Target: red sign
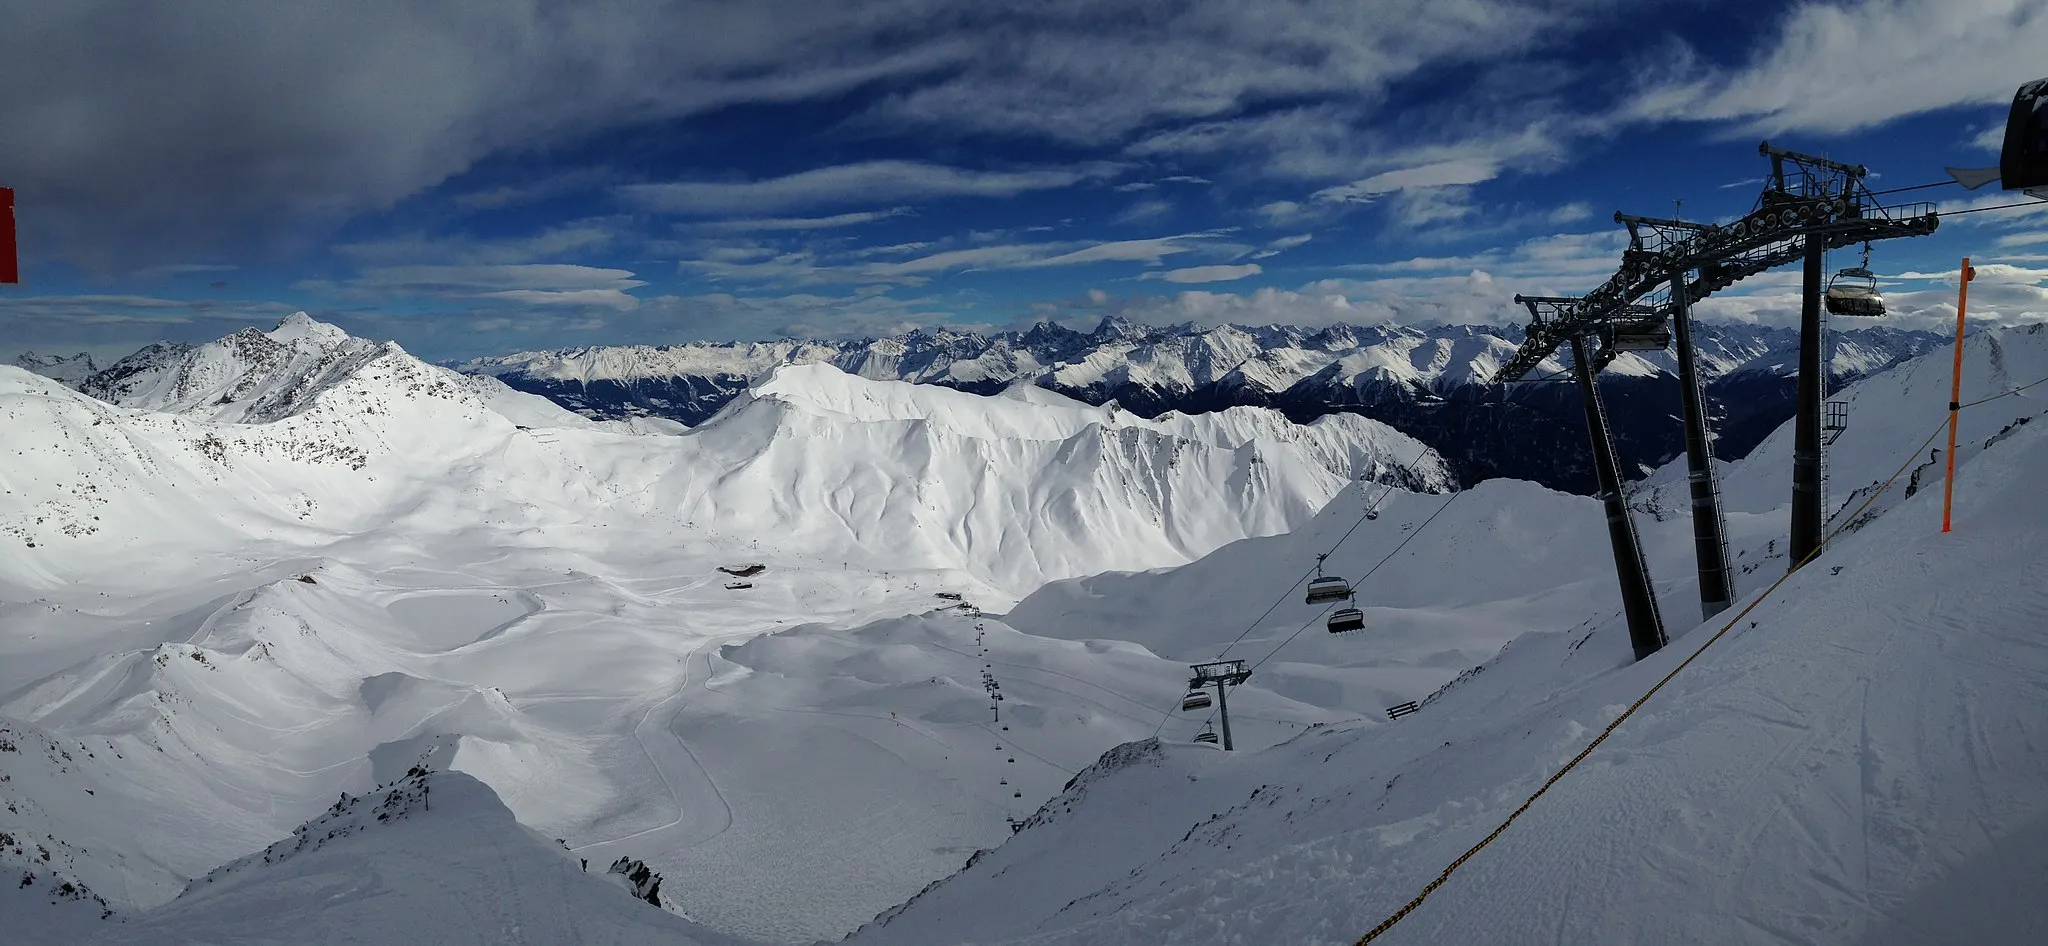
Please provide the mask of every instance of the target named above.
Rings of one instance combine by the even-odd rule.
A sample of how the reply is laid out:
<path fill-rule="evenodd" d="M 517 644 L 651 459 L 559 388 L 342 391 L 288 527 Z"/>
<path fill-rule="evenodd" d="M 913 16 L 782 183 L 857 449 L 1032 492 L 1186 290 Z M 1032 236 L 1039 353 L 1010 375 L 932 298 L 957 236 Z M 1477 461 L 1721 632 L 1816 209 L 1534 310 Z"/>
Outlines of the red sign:
<path fill-rule="evenodd" d="M 14 191 L 10 188 L 0 187 L 0 283 L 18 283 L 19 279 L 14 218 Z"/>

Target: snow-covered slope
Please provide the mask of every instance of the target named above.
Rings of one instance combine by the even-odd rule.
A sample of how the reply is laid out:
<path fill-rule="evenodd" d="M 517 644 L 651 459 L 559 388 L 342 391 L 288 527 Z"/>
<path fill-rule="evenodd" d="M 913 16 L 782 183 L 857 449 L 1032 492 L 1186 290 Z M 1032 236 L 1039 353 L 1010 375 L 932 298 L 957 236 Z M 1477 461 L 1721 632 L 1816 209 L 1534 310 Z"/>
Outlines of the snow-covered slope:
<path fill-rule="evenodd" d="M 1674 607 L 1689 591 L 1683 579 L 1660 586 L 1675 646 L 1635 665 L 1613 610 L 1572 625 L 1538 622 L 1469 674 L 1427 697 L 1418 715 L 1320 726 L 1264 751 L 1226 755 L 1174 739 L 1125 745 L 1079 776 L 1002 845 L 855 935 L 850 943 L 1350 943 L 1390 915 L 1501 822 L 1620 713 L 1725 624 L 1733 628 L 1379 942 L 2019 943 L 2048 937 L 2048 913 L 2037 894 L 2048 878 L 2048 758 L 2037 751 L 2048 715 L 2048 510 L 2033 485 L 2048 472 L 2048 421 L 2039 387 L 1965 411 L 1954 533 L 1940 533 L 1940 490 L 1905 491 L 1906 477 L 1828 552 L 1748 612 L 1694 627 Z M 1850 431 L 1830 465 L 1843 483 L 1879 481 L 1909 458 L 1946 407 L 1945 357 L 1935 356 L 1853 387 Z M 1966 351 L 1966 402 L 2048 375 L 2048 332 L 2018 330 L 1973 337 Z M 1746 607 L 1782 570 L 1784 495 L 1770 511 L 1775 531 L 1752 530 L 1757 514 L 1734 515 Z M 1372 628 L 1393 621 L 1393 638 L 1368 630 L 1351 661 L 1405 648 L 1401 582 L 1366 589 Z M 1727 471 L 1737 506 L 1783 491 L 1785 459 L 1768 447 Z M 1034 629 L 1065 600 L 1075 625 L 1103 624 L 1072 585 L 1047 588 L 1011 617 Z M 1170 604 L 1185 582 L 1142 599 L 1159 610 L 1216 611 L 1219 597 Z M 1644 518 L 1652 550 L 1682 542 L 1684 520 Z M 1174 646 L 1195 635 L 1132 618 L 1125 625 Z M 1601 550 L 1558 534 L 1557 549 L 1582 556 Z M 1217 556 L 1176 572 L 1226 574 Z M 1488 584 L 1521 581 L 1506 567 L 1483 571 Z M 1125 585 L 1175 581 L 1169 574 L 1122 578 Z M 1434 544 L 1471 538 L 1452 530 Z"/>
<path fill-rule="evenodd" d="M 362 796 L 345 796 L 283 840 L 195 879 L 177 900 L 143 916 L 106 923 L 93 943 L 222 946 L 233 944 L 326 944 L 358 946 L 542 944 L 740 946 L 739 942 L 638 900 L 600 867 L 592 869 L 557 844 L 519 824 L 486 785 L 463 773 L 415 770 Z"/>

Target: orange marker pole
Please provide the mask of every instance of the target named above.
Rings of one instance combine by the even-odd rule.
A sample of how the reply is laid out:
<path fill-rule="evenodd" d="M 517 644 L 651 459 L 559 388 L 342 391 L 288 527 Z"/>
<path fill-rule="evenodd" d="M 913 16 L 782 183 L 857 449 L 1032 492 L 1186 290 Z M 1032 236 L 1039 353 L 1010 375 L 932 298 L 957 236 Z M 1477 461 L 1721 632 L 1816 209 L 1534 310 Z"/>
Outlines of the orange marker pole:
<path fill-rule="evenodd" d="M 1968 283 L 1975 277 L 1968 257 L 1962 259 L 1960 271 L 1958 311 L 1951 397 L 1949 404 L 1950 412 L 1942 532 L 1951 532 L 1951 520 L 1960 393 L 1960 380 L 1963 356 L 1963 340 Z"/>

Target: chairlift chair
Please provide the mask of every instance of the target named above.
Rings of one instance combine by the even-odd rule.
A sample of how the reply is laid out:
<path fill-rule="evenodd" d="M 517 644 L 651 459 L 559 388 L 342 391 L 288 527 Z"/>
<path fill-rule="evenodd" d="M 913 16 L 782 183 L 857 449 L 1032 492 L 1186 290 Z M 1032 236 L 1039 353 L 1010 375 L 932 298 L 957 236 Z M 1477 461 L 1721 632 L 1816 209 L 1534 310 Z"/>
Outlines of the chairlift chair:
<path fill-rule="evenodd" d="M 1329 553 L 1321 553 L 1317 555 L 1316 576 L 1310 580 L 1307 586 L 1305 601 L 1309 604 L 1346 600 L 1352 596 L 1352 592 L 1346 580 L 1340 577 L 1322 575 L 1323 565 Z"/>
<path fill-rule="evenodd" d="M 1194 711 L 1207 708 L 1213 704 L 1211 698 L 1205 690 L 1199 689 L 1190 689 L 1183 698 L 1181 705 L 1182 711 Z"/>
<path fill-rule="evenodd" d="M 1194 736 L 1193 741 L 1197 743 L 1215 745 L 1220 743 L 1220 737 L 1214 732 L 1206 729 Z"/>
<path fill-rule="evenodd" d="M 1315 604 L 1350 599 L 1352 593 L 1347 581 L 1339 576 L 1316 577 L 1309 582 L 1306 595 L 1306 603 Z"/>
<path fill-rule="evenodd" d="M 1661 318 L 1651 317 L 1614 325 L 1608 337 L 1608 343 L 1611 350 L 1619 352 L 1638 351 L 1658 351 L 1667 349 L 1671 342 L 1672 335 Z"/>
<path fill-rule="evenodd" d="M 1829 281 L 1824 294 L 1826 310 L 1833 315 L 1864 317 L 1879 317 L 1886 314 L 1884 302 L 1875 277 L 1868 267 L 1869 248 L 1866 243 L 1862 265 L 1838 271 Z"/>
<path fill-rule="evenodd" d="M 1335 634 L 1359 630 L 1364 627 L 1364 614 L 1359 608 L 1345 608 L 1335 611 L 1330 615 L 1327 625 L 1329 632 Z"/>

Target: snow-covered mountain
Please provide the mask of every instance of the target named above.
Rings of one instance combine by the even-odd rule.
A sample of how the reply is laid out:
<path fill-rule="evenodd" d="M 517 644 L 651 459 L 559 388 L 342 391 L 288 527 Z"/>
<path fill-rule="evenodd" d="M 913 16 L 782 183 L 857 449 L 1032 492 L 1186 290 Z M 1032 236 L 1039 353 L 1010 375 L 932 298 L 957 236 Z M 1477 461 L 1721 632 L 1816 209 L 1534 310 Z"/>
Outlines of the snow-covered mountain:
<path fill-rule="evenodd" d="M 43 356 L 31 351 L 20 354 L 12 363 L 16 366 L 75 387 L 101 369 L 89 353 L 81 352 L 69 356 L 57 355 Z"/>
<path fill-rule="evenodd" d="M 726 701 L 711 692 L 719 647 L 797 625 L 840 631 L 945 608 L 950 636 L 981 607 L 1003 607 L 1050 579 L 1186 563 L 1224 544 L 1301 525 L 1347 487 L 1449 489 L 1444 463 L 1419 443 L 1362 417 L 1337 417 L 1302 426 L 1260 409 L 1148 419 L 1033 389 L 996 397 L 853 377 L 822 365 L 786 367 L 708 421 L 681 433 L 591 422 L 536 398 L 295 317 L 273 330 L 131 360 L 92 389 L 135 406 L 112 404 L 18 369 L 0 368 L 0 414 L 13 449 L 0 483 L 0 718 L 55 749 L 0 756 L 0 831 L 49 846 L 66 881 L 126 914 L 164 902 L 209 869 L 269 844 L 334 801 L 392 781 L 426 744 L 450 746 L 449 766 L 485 781 L 522 822 L 573 841 L 593 863 L 644 856 L 684 908 L 723 929 L 792 943 L 838 933 L 918 888 L 998 832 L 1014 791 L 960 783 L 959 765 L 981 729 L 913 723 L 842 741 L 869 718 L 772 711 L 780 697 Z M 1070 724 L 1064 711 L 1044 720 L 1058 765 L 1017 778 L 1038 797 L 1135 726 Z M 1167 680 L 1172 665 L 1138 654 L 1122 665 L 1078 660 L 1082 675 L 1132 670 Z M 846 665 L 846 679 L 884 679 L 923 660 Z M 958 638 L 929 636 L 908 650 L 957 659 Z M 830 782 L 801 775 L 824 757 L 848 767 Z M 36 848 L 0 845 L 0 863 L 28 867 Z M 729 694 L 767 685 L 765 675 L 716 681 Z M 808 887 L 808 894 L 763 902 L 760 889 Z M 804 747 L 793 758 L 759 751 L 763 744 Z M 825 820 L 794 829 L 797 807 Z"/>
<path fill-rule="evenodd" d="M 988 394 L 1023 384 L 1052 390 L 1092 404 L 1116 403 L 1141 415 L 1209 412 L 1232 406 L 1271 406 L 1301 422 L 1343 411 L 1374 417 L 1433 446 L 1466 483 L 1497 476 L 1529 479 L 1557 488 L 1590 491 L 1590 473 L 1551 450 L 1526 448 L 1581 436 L 1582 420 L 1568 385 L 1548 389 L 1523 385 L 1506 394 L 1484 383 L 1519 345 L 1519 330 L 1468 326 L 1393 326 L 1154 328 L 1112 317 L 1087 334 L 1045 322 L 1028 331 L 986 335 L 946 331 L 846 342 L 695 343 L 672 346 L 618 346 L 521 353 L 473 360 L 460 366 L 465 373 L 492 376 L 597 419 L 655 415 L 694 425 L 780 365 L 826 363 L 862 377 L 911 381 Z M 1790 415 L 1798 335 L 1793 329 L 1702 322 L 1695 333 L 1725 457 L 1738 457 Z M 1676 422 L 1675 359 L 1668 353 L 1623 355 L 1606 373 L 1619 441 L 1631 465 L 1659 466 L 1683 448 Z M 1943 340 L 1934 334 L 1875 328 L 1835 334 L 1832 371 L 1842 384 L 1930 350 Z"/>
<path fill-rule="evenodd" d="M 423 753 L 494 793 L 479 851 L 449 844 L 444 879 L 394 915 L 502 902 L 506 889 L 591 871 L 572 908 L 668 922 L 633 896 L 636 858 L 661 877 L 660 899 L 716 933 L 787 945 L 836 936 L 884 913 L 856 942 L 1349 942 L 1511 808 L 1695 639 L 1690 532 L 1671 467 L 1653 473 L 1632 496 L 1676 649 L 1630 667 L 1598 502 L 1507 479 L 1448 494 L 1443 464 L 1415 441 L 1355 415 L 1300 426 L 1258 409 L 1145 418 L 1024 384 L 991 396 L 858 377 L 825 365 L 784 366 L 688 431 L 593 422 L 483 378 L 463 378 L 385 345 L 345 373 L 315 367 L 354 341 L 290 324 L 262 384 L 184 385 L 174 367 L 130 393 L 212 390 L 174 412 L 110 405 L 24 372 L 0 367 L 0 416 L 16 449 L 0 479 L 0 722 L 17 751 L 0 751 L 0 863 L 38 876 L 0 901 L 5 921 L 147 941 L 186 929 L 224 939 L 347 922 L 379 901 L 318 896 L 400 876 L 383 864 L 422 861 L 442 805 L 328 841 L 326 833 L 373 816 Z M 1444 926 L 1454 942 L 1563 925 L 1566 940 L 1649 939 L 1631 905 L 1678 901 L 1678 940 L 1761 940 L 1772 916 L 1812 916 L 1810 940 L 1849 942 L 1862 895 L 1886 903 L 2048 814 L 2026 721 L 2043 709 L 2025 630 L 2043 624 L 2037 574 L 2040 511 L 2001 512 L 2044 469 L 2038 389 L 1965 412 L 1960 532 L 1926 545 L 1928 491 L 1897 498 L 1753 614 L 1765 627 L 1731 636 L 1590 760 L 1593 793 L 1504 862 L 1477 858 L 1452 883 Z M 1847 392 L 1851 423 L 1829 458 L 1835 507 L 1907 459 L 1947 406 L 1945 354 L 1876 375 Z M 1789 431 L 1722 470 L 1743 594 L 1782 571 Z M 1222 653 L 1257 663 L 1230 701 L 1237 754 L 1191 745 L 1206 716 L 1175 712 L 1190 663 Z M 2048 374 L 2048 331 L 1988 333 L 1967 346 L 1966 401 Z M 1292 586 L 1334 545 L 1327 568 L 1358 580 L 1369 633 L 1332 637 Z M 1544 856 L 1596 877 L 1595 906 L 1536 915 L 1531 904 L 1586 901 L 1539 883 L 1573 875 Z M 1865 754 L 1851 736 L 1868 692 L 1901 695 Z M 1774 865 L 1764 894 L 1721 880 L 1750 862 Z M 1849 830 L 1856 810 L 1910 865 Z M 1646 784 L 1682 800 L 1678 810 L 1627 801 Z M 2021 884 L 2044 876 L 2022 859 L 1987 864 Z M 282 418 L 251 424 L 215 419 L 286 403 Z M 1575 843 L 1585 825 L 1620 832 L 1623 842 Z M 1426 708 L 1389 725 L 1381 709 L 1407 699 Z M 1954 740 L 1930 749 L 1909 717 Z M 1757 920 L 1724 937 L 1712 916 Z M 1971 912 L 1997 918 L 1994 885 Z"/>

